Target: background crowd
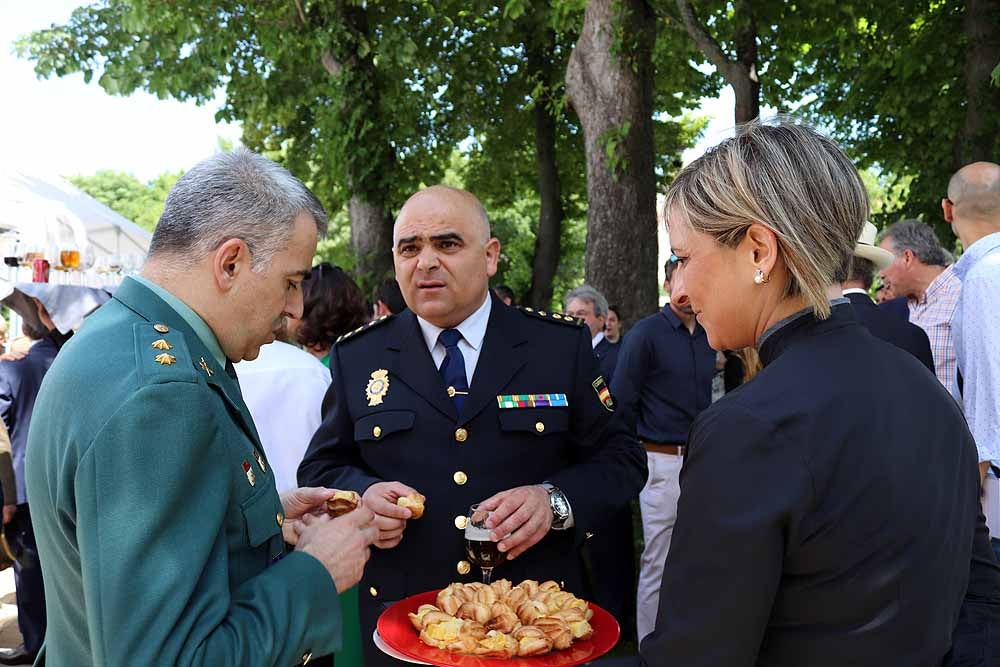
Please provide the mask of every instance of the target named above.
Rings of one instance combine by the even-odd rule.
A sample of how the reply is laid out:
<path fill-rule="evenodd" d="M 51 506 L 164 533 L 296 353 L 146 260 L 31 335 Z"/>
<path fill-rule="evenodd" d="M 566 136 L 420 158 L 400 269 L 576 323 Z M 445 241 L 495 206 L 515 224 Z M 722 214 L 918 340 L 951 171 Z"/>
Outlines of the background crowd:
<path fill-rule="evenodd" d="M 730 269 L 709 271 L 694 232 L 678 223 L 681 208 L 669 208 L 673 253 L 664 265 L 666 303 L 623 332 L 623 313 L 589 284 L 566 292 L 561 311 L 583 326 L 589 345 L 581 349 L 600 376 L 589 378 L 600 399 L 591 412 L 574 413 L 569 425 L 557 420 L 527 425 L 539 434 L 582 439 L 589 453 L 546 453 L 538 474 L 554 484 L 548 495 L 565 491 L 572 508 L 568 517 L 553 517 L 552 531 L 587 528 L 581 540 L 552 532 L 546 527 L 530 545 L 508 544 L 513 556 L 524 552 L 525 566 L 550 567 L 534 546 L 541 538 L 556 546 L 568 579 L 580 561 L 580 593 L 611 611 L 623 625 L 624 653 L 646 638 L 643 654 L 703 655 L 697 636 L 714 628 L 687 629 L 676 605 L 692 604 L 694 583 L 672 579 L 699 569 L 708 546 L 766 561 L 774 545 L 761 541 L 776 527 L 745 515 L 732 500 L 754 498 L 758 511 L 780 513 L 782 528 L 814 531 L 818 542 L 895 539 L 877 511 L 846 535 L 837 535 L 842 520 L 865 508 L 837 506 L 825 492 L 809 503 L 798 496 L 803 470 L 793 469 L 787 423 L 799 439 L 819 434 L 810 484 L 848 485 L 846 497 L 872 501 L 869 491 L 843 481 L 867 465 L 880 484 L 891 487 L 888 500 L 906 505 L 880 508 L 894 514 L 933 501 L 938 505 L 906 562 L 923 571 L 946 551 L 964 564 L 927 587 L 953 599 L 935 615 L 939 634 L 925 646 L 914 641 L 913 663 L 933 664 L 922 650 L 950 649 L 953 627 L 1000 629 L 1000 567 L 992 551 L 981 549 L 986 535 L 982 517 L 975 522 L 979 498 L 961 463 L 961 443 L 975 443 L 986 525 L 1000 526 L 1000 492 L 995 467 L 1000 462 L 1000 166 L 979 161 L 957 171 L 943 194 L 942 212 L 965 248 L 957 261 L 922 220 L 901 220 L 879 232 L 866 220 L 867 200 L 846 158 L 810 134 L 771 135 L 760 126 L 730 142 L 760 142 L 759 150 L 816 150 L 815 143 L 828 152 L 803 154 L 830 169 L 830 188 L 807 203 L 823 210 L 834 193 L 843 199 L 826 214 L 830 229 L 806 229 L 816 245 L 789 240 L 791 229 L 746 222 L 738 244 L 751 244 L 755 271 L 743 303 L 730 302 L 729 319 L 721 324 L 708 304 L 726 292 L 723 275 Z M 495 273 L 497 246 L 479 201 L 451 188 L 428 189 L 410 198 L 396 224 L 413 233 L 395 245 L 397 279 L 387 279 L 366 295 L 347 271 L 318 263 L 301 276 L 301 308 L 283 310 L 275 341 L 234 365 L 227 350 L 214 369 L 235 381 L 268 464 L 257 458 L 262 474 L 269 470 L 278 493 L 295 492 L 303 481 L 315 486 L 357 486 L 372 507 L 383 551 L 372 563 L 360 585 L 340 589 L 341 649 L 330 660 L 353 666 L 387 660 L 371 647 L 372 616 L 411 584 L 395 584 L 393 575 L 415 558 L 411 545 L 426 546 L 440 528 L 407 527 L 408 513 L 380 513 L 378 501 L 393 500 L 421 485 L 430 461 L 406 462 L 404 455 L 359 441 L 421 436 L 397 407 L 377 423 L 354 418 L 353 402 L 363 400 L 358 384 L 372 369 L 367 361 L 406 351 L 404 324 L 421 333 L 452 398 L 437 409 L 448 414 L 439 433 L 452 432 L 456 441 L 492 436 L 479 430 L 475 377 L 482 384 L 510 360 L 483 344 L 497 327 L 511 338 L 515 327 L 536 332 L 540 348 L 531 348 L 529 367 L 562 349 L 566 363 L 574 367 L 576 329 L 529 308 L 516 312 L 517 295 L 505 284 L 493 286 L 484 303 L 473 289 Z M 1 665 L 37 657 L 45 634 L 45 596 L 25 486 L 28 429 L 42 380 L 68 338 L 57 332 L 42 301 L 34 300 L 47 331 L 24 332 L 37 342 L 0 362 L 0 480 L 6 538 L 19 559 L 16 564 L 19 622 L 25 645 L 0 657 Z M 785 612 L 805 613 L 793 584 L 732 581 L 734 615 L 718 631 L 730 635 L 730 656 L 756 636 L 747 626 L 752 621 L 766 625 L 775 642 L 761 651 L 797 650 L 769 602 L 759 619 L 739 606 L 772 593 Z M 491 488 L 488 504 L 500 515 L 495 527 L 502 540 L 506 517 L 541 509 L 523 476 L 498 468 L 494 479 L 470 482 L 480 471 L 467 468 L 454 473 L 454 489 L 438 492 L 438 503 L 451 502 L 449 494 Z M 440 323 L 415 273 L 446 270 L 454 278 L 473 277 L 467 302 L 458 302 Z M 486 272 L 449 264 L 450 249 L 427 230 L 446 218 L 463 249 L 485 224 Z M 725 148 L 686 169 L 672 188 L 668 206 L 711 206 L 694 200 L 690 182 L 726 158 Z M 922 462 L 901 461 L 902 440 L 924 438 L 911 450 L 940 465 L 930 475 L 936 497 L 914 498 Z M 850 447 L 851 461 L 841 440 L 823 449 L 823 441 L 859 435 L 852 422 L 834 415 L 856 413 L 871 428 L 864 443 L 884 453 Z M 954 651 L 987 651 L 989 632 L 955 632 L 952 664 L 997 664 L 989 661 L 962 663 Z M 810 387 L 830 398 L 802 406 L 773 387 Z M 590 491 L 614 497 L 592 507 L 573 492 L 584 480 L 608 485 Z M 708 445 L 722 438 L 754 443 L 744 459 Z M 768 316 L 741 333 L 735 312 L 752 312 L 759 298 Z M 785 552 L 784 568 L 824 561 L 825 553 Z M 539 456 L 534 433 L 519 433 L 524 455 Z M 698 520 L 713 522 L 725 538 L 707 541 Z M 749 173 L 758 168 L 765 179 L 783 176 L 772 164 L 745 167 Z M 851 614 L 838 608 L 845 602 L 831 593 L 825 612 Z M 605 475 L 579 471 L 604 456 Z M 827 269 L 837 289 L 833 294 L 815 276 Z M 202 175 L 195 169 L 178 186 L 186 187 Z M 587 423 L 595 435 L 579 435 L 576 422 Z M 704 484 L 715 468 L 717 481 L 710 494 Z M 564 378 L 569 396 L 581 377 Z M 644 450 L 642 463 L 635 459 L 636 442 Z M 213 376 L 204 356 L 199 361 L 210 379 Z M 459 332 L 457 342 L 448 342 L 446 332 Z M 128 286 L 121 299 L 137 298 Z M 870 345 L 871 336 L 892 346 Z"/>

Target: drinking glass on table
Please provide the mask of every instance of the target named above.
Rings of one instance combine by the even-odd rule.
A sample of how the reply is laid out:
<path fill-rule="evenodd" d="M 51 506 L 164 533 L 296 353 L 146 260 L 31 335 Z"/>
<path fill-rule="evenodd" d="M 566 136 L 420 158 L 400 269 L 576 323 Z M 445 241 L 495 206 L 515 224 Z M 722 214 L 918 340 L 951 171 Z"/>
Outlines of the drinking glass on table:
<path fill-rule="evenodd" d="M 465 528 L 466 551 L 471 562 L 481 568 L 483 584 L 491 584 L 492 569 L 506 560 L 506 553 L 499 551 L 498 544 L 490 539 L 490 529 L 486 527 L 486 521 L 493 512 L 479 509 L 479 504 L 475 504 L 470 507 L 469 518 Z"/>

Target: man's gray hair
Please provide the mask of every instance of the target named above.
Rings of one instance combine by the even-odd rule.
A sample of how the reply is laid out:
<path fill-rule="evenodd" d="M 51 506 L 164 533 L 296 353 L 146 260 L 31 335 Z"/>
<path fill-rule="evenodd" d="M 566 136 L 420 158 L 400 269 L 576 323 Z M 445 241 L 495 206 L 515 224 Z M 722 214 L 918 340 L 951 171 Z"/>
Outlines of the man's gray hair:
<path fill-rule="evenodd" d="M 285 168 L 262 156 L 242 148 L 231 152 L 219 153 L 199 163 L 178 180 L 167 197 L 164 210 L 154 231 L 149 250 L 149 257 L 166 256 L 181 258 L 198 258 L 214 251 L 226 241 L 235 238 L 243 239 L 250 251 L 254 271 L 266 267 L 275 254 L 286 247 L 292 234 L 294 219 L 303 211 L 313 217 L 319 236 L 326 234 L 328 219 L 322 205 L 309 189 Z"/>
<path fill-rule="evenodd" d="M 604 295 L 591 286 L 585 284 L 573 289 L 564 297 L 564 307 L 567 307 L 572 300 L 577 299 L 592 305 L 595 317 L 607 317 L 609 307 L 608 302 Z"/>
<path fill-rule="evenodd" d="M 898 256 L 909 250 L 925 265 L 934 266 L 948 266 L 948 254 L 941 244 L 933 229 L 928 225 L 918 220 L 908 219 L 895 223 L 882 232 L 879 240 L 890 239 L 895 253 Z"/>

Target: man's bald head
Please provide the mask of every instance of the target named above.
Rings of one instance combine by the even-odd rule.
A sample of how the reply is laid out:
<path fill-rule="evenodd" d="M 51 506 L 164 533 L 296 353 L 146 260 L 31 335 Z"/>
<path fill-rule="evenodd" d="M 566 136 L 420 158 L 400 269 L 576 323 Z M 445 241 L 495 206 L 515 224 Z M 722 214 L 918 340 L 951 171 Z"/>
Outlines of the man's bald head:
<path fill-rule="evenodd" d="M 958 219 L 968 219 L 994 223 L 1000 226 L 1000 165 L 989 162 L 976 162 L 967 165 L 954 174 L 949 183 L 948 190 L 948 199 L 952 201 L 953 215 Z"/>
<path fill-rule="evenodd" d="M 476 223 L 476 228 L 483 243 L 487 242 L 491 237 L 490 223 L 484 206 L 474 195 L 461 189 L 445 185 L 435 185 L 416 192 L 404 203 L 395 221 L 393 235 L 394 244 L 398 241 L 397 233 L 400 223 L 409 215 L 423 216 L 429 214 L 439 214 L 446 211 L 453 215 L 467 216 Z"/>

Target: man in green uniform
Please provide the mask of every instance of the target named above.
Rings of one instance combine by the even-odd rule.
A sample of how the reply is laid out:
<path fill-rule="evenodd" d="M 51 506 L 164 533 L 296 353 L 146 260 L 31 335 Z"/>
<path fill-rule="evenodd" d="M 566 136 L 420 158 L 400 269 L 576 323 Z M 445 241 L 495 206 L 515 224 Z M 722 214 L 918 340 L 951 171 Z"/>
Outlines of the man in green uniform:
<path fill-rule="evenodd" d="M 366 507 L 334 520 L 319 511 L 332 491 L 315 488 L 298 489 L 278 497 L 270 468 L 232 370 L 231 361 L 256 358 L 261 345 L 273 341 L 285 318 L 302 316 L 301 281 L 308 275 L 318 236 L 326 230 L 326 216 L 313 195 L 285 169 L 251 152 L 239 151 L 210 157 L 187 173 L 170 193 L 141 276 L 126 279 L 108 304 L 95 313 L 54 362 L 38 397 L 28 444 L 27 481 L 46 590 L 48 630 L 39 662 L 55 665 L 292 665 L 338 649 L 342 636 L 337 593 L 359 582 L 375 534 L 372 512 Z"/>

